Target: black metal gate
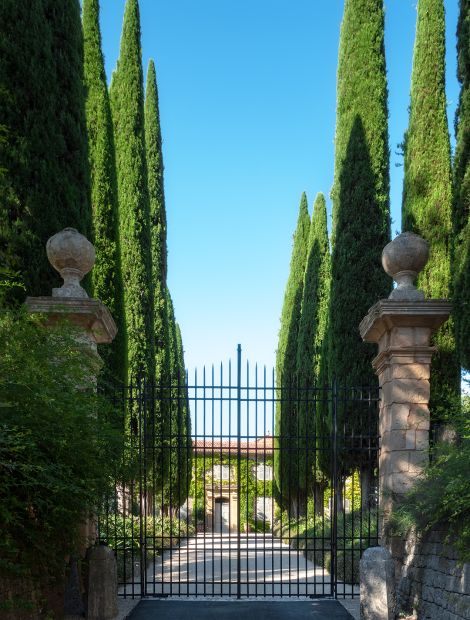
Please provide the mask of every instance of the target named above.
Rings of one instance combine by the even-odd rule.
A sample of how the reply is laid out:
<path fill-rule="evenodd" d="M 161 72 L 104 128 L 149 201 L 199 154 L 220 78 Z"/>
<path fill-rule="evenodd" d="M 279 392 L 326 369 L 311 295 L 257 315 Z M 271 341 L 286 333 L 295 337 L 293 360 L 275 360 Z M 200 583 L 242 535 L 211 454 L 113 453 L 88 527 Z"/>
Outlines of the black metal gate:
<path fill-rule="evenodd" d="M 118 561 L 119 595 L 125 597 L 209 596 L 254 597 L 341 597 L 358 595 L 359 559 L 365 549 L 378 543 L 378 388 L 359 388 L 339 386 L 276 386 L 274 374 L 247 363 L 242 372 L 241 350 L 239 346 L 236 365 L 222 366 L 173 380 L 161 387 L 142 378 L 115 396 L 126 420 L 126 439 L 113 493 L 104 501 L 99 520 L 99 540 L 113 547 Z"/>

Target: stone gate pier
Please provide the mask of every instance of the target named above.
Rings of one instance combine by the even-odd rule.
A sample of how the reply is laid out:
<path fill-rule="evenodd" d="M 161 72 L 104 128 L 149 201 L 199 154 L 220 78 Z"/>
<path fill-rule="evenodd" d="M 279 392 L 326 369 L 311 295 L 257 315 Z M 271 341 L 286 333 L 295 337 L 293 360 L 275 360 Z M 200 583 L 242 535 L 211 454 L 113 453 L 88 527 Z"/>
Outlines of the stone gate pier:
<path fill-rule="evenodd" d="M 431 343 L 432 336 L 451 314 L 451 304 L 448 300 L 428 299 L 414 285 L 414 280 L 427 263 L 429 252 L 428 243 L 413 233 L 402 233 L 384 248 L 382 259 L 384 269 L 398 284 L 387 299 L 381 300 L 374 305 L 360 324 L 360 333 L 364 341 L 378 344 L 378 353 L 372 363 L 379 380 L 381 395 L 379 418 L 379 433 L 381 437 L 379 464 L 380 489 L 379 498 L 381 545 L 389 550 L 394 562 L 394 579 L 387 589 L 381 590 L 377 580 L 369 579 L 365 571 L 361 576 L 361 597 L 369 600 L 361 600 L 361 617 L 365 619 L 382 620 L 394 619 L 396 610 L 391 608 L 390 589 L 396 586 L 400 611 L 418 614 L 418 619 L 431 618 L 442 620 L 470 619 L 470 566 L 458 566 L 456 553 L 444 542 L 445 534 L 434 531 L 424 536 L 411 532 L 407 537 L 394 536 L 389 527 L 389 516 L 423 472 L 429 460 L 430 414 L 429 410 L 431 361 L 436 349 Z M 388 593 L 382 598 L 384 604 L 379 614 L 371 603 L 382 590 Z M 373 565 L 369 563 L 369 575 L 375 576 Z M 367 587 L 374 582 L 375 593 Z"/>

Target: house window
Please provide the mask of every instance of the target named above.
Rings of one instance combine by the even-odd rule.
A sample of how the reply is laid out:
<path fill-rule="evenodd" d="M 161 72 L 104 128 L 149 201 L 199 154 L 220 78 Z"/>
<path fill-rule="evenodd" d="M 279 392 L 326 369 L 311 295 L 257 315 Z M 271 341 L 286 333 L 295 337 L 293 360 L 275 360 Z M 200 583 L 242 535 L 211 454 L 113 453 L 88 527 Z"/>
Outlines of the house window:
<path fill-rule="evenodd" d="M 255 478 L 259 481 L 273 481 L 273 475 L 272 466 L 263 464 L 253 467 L 252 471 Z"/>
<path fill-rule="evenodd" d="M 273 501 L 271 497 L 260 496 L 256 498 L 256 506 L 255 508 L 256 512 L 255 516 L 256 520 L 261 521 L 269 521 L 271 524 L 273 520 Z"/>
<path fill-rule="evenodd" d="M 229 465 L 218 464 L 213 466 L 212 471 L 212 477 L 214 480 L 225 481 L 229 481 L 232 477 L 232 473 L 231 468 Z"/>

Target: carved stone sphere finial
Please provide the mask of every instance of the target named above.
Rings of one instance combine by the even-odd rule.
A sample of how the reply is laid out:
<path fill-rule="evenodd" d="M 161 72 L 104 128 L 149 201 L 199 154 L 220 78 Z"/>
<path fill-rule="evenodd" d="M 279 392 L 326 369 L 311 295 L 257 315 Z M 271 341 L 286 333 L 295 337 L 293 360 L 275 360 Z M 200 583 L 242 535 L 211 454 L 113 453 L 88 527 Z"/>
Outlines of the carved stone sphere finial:
<path fill-rule="evenodd" d="M 85 290 L 81 287 L 80 282 L 83 278 L 93 267 L 95 260 L 95 249 L 88 239 L 73 228 L 66 228 L 49 239 L 46 246 L 47 255 L 50 263 L 60 274 L 64 281 L 62 287 L 53 289 L 52 293 L 53 297 L 64 297 L 87 298 L 88 296 Z"/>
<path fill-rule="evenodd" d="M 389 275 L 397 282 L 397 286 L 392 292 L 389 297 L 391 299 L 409 301 L 413 301 L 424 300 L 424 293 L 415 287 L 414 282 L 420 271 L 424 268 L 428 261 L 429 257 L 429 243 L 416 234 L 409 232 L 404 232 L 396 237 L 396 238 L 384 247 L 382 254 L 382 264 L 385 271 Z"/>

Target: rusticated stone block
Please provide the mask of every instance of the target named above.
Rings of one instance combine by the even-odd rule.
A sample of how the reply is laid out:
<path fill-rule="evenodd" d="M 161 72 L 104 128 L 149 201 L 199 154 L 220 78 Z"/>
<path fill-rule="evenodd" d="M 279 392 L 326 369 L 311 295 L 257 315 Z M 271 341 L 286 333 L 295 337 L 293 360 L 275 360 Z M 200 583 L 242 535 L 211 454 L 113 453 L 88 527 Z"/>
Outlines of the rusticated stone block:
<path fill-rule="evenodd" d="M 420 404 L 428 405 L 430 394 L 430 386 L 429 381 L 416 379 L 396 379 L 387 383 L 383 387 L 383 397 L 387 403 Z"/>
<path fill-rule="evenodd" d="M 394 562 L 388 550 L 382 547 L 372 547 L 365 551 L 360 561 L 360 586 L 361 606 L 360 608 L 361 620 L 394 620 L 395 616 L 396 603 L 395 584 L 395 569 Z"/>
<path fill-rule="evenodd" d="M 424 405 L 414 405 L 410 407 L 408 419 L 408 428 L 414 428 L 422 430 L 429 430 L 430 424 L 430 415 L 428 406 Z"/>
<path fill-rule="evenodd" d="M 409 424 L 408 420 L 410 413 L 410 406 L 405 403 L 403 404 L 395 403 L 391 405 L 390 410 L 391 421 L 390 430 L 398 430 L 402 429 L 405 430 L 409 428 Z"/>
<path fill-rule="evenodd" d="M 88 553 L 89 567 L 88 608 L 87 620 L 112 620 L 118 615 L 117 600 L 117 568 L 116 561 L 113 550 L 105 546 L 98 546 L 90 549 Z"/>
<path fill-rule="evenodd" d="M 430 368 L 429 364 L 418 364 L 417 362 L 407 364 L 399 363 L 391 365 L 390 370 L 390 379 L 401 379 L 403 378 L 407 379 L 421 379 L 428 380 L 430 377 Z"/>

